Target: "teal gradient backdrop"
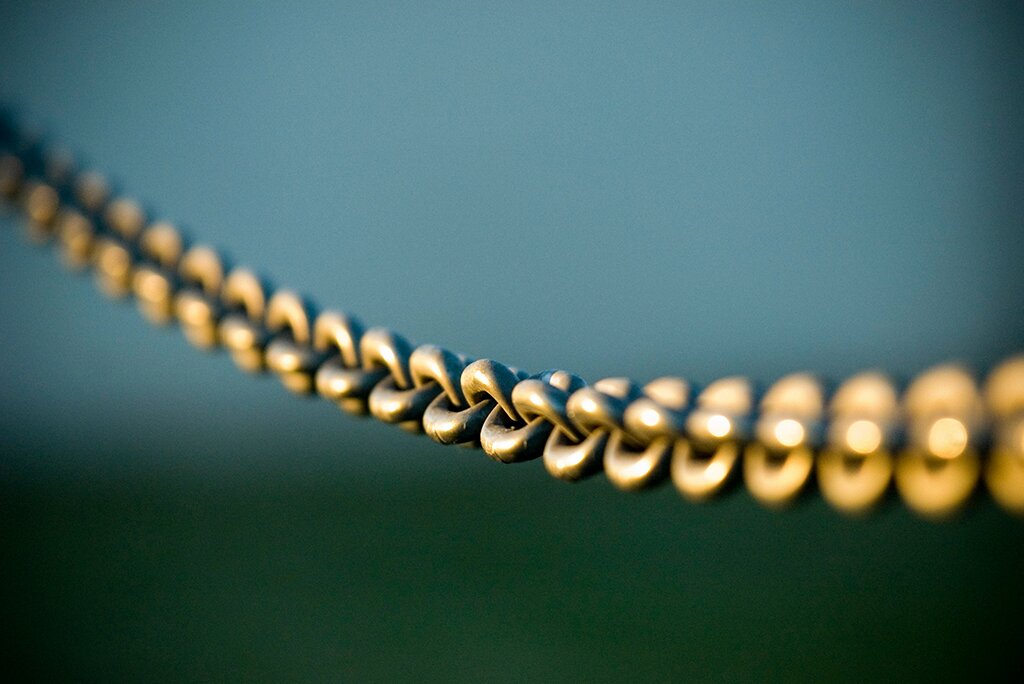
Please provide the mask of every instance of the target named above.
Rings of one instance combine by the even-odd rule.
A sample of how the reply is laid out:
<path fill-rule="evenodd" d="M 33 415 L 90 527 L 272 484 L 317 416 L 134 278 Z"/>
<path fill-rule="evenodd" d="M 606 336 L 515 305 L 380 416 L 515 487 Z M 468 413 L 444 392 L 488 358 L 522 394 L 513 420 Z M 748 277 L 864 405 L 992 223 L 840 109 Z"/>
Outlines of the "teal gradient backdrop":
<path fill-rule="evenodd" d="M 683 375 L 701 382 L 738 372 L 765 382 L 799 369 L 834 378 L 873 366 L 903 377 L 950 358 L 983 370 L 1024 343 L 1024 13 L 1019 3 L 331 3 L 181 3 L 9 4 L 0 9 L 0 98 L 163 217 L 283 284 L 411 337 L 535 370 L 560 366 L 587 377 Z M 667 488 L 644 498 L 616 494 L 600 479 L 574 488 L 546 479 L 539 464 L 506 468 L 287 395 L 275 382 L 240 376 L 223 355 L 196 354 L 175 331 L 148 328 L 131 306 L 104 301 L 86 279 L 66 277 L 49 254 L 30 250 L 6 218 L 0 236 L 0 458 L 7 653 L 14 663 L 73 679 L 523 679 L 629 678 L 960 679 L 1014 668 L 1024 527 L 984 502 L 946 527 L 920 522 L 895 506 L 866 521 L 843 521 L 814 497 L 786 515 L 763 512 L 741 494 L 707 508 L 693 508 Z"/>

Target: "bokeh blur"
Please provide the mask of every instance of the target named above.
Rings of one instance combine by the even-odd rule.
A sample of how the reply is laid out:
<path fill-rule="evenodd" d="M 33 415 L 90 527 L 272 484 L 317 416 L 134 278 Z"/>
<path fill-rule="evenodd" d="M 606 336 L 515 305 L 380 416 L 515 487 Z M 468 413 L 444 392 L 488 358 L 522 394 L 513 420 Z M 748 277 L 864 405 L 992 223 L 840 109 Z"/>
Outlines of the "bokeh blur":
<path fill-rule="evenodd" d="M 408 336 L 530 369 L 565 368 L 586 377 L 683 375 L 699 382 L 741 373 L 766 383 L 798 369 L 836 378 L 870 367 L 904 378 L 942 360 L 960 360 L 981 372 L 1024 345 L 1024 9 L 1021 3 L 807 2 L 759 3 L 5 3 L 0 10 L 0 100 L 164 218 L 280 283 Z M 539 463 L 507 467 L 288 395 L 275 381 L 240 375 L 223 354 L 198 354 L 173 329 L 152 329 L 130 305 L 103 299 L 89 279 L 66 275 L 51 253 L 28 247 L 20 224 L 0 219 L 0 555 L 4 662 L 37 678 L 77 681 L 929 680 L 1005 678 L 1019 668 L 1024 526 L 983 498 L 952 523 L 926 523 L 893 503 L 865 520 L 840 517 L 813 493 L 785 514 L 761 510 L 742 491 L 703 508 L 687 504 L 668 486 L 643 497 L 617 493 L 601 478 L 571 487 L 548 478 Z"/>

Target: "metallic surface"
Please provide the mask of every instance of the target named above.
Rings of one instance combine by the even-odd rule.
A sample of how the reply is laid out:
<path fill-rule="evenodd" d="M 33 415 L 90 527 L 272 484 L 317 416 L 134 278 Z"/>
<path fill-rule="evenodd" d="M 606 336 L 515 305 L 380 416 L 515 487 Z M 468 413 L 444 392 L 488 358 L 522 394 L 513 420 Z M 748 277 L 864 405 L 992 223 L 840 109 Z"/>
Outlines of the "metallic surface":
<path fill-rule="evenodd" d="M 638 491 L 660 484 L 668 474 L 668 469 L 675 440 L 666 437 L 658 438 L 641 448 L 629 445 L 623 431 L 617 430 L 612 432 L 605 446 L 603 466 L 609 482 L 620 489 L 628 491 Z M 685 440 L 680 439 L 679 443 L 686 444 Z"/>
<path fill-rule="evenodd" d="M 175 311 L 185 336 L 192 344 L 201 349 L 210 349 L 218 344 L 217 327 L 221 311 L 219 298 L 224 276 L 224 267 L 220 257 L 212 248 L 200 245 L 190 248 L 181 259 L 178 266 L 178 275 L 183 284 L 175 299 Z"/>
<path fill-rule="evenodd" d="M 375 328 L 366 332 L 360 341 L 360 350 L 364 371 L 382 370 L 386 373 L 371 390 L 368 399 L 369 412 L 375 417 L 384 422 L 397 424 L 409 432 L 421 432 L 423 414 L 431 400 L 440 393 L 441 387 L 433 382 L 418 386 L 413 385 L 410 367 L 413 346 L 402 336 L 382 328 Z"/>
<path fill-rule="evenodd" d="M 267 333 L 264 326 L 266 310 L 266 290 L 264 284 L 249 270 L 242 268 L 235 268 L 227 277 L 221 289 L 220 300 L 225 312 L 218 326 L 217 333 L 222 344 L 228 351 L 238 367 L 248 372 L 256 373 L 265 370 L 265 348 L 267 341 Z"/>
<path fill-rule="evenodd" d="M 92 267 L 101 290 L 116 298 L 134 296 L 142 314 L 157 325 L 178 322 L 189 341 L 204 350 L 224 345 L 239 368 L 251 372 L 271 371 L 294 393 L 319 395 L 352 414 L 367 414 L 442 443 L 481 447 L 492 459 L 510 464 L 542 457 L 546 470 L 559 479 L 576 481 L 604 470 L 614 487 L 635 492 L 670 479 L 683 498 L 700 502 L 724 490 L 742 461 L 743 481 L 754 498 L 773 508 L 790 502 L 816 477 L 824 499 L 843 513 L 861 513 L 881 502 L 892 482 L 908 506 L 928 518 L 944 517 L 964 507 L 982 475 L 994 499 L 1008 511 L 1024 515 L 1024 357 L 1011 358 L 992 372 L 980 391 L 977 379 L 960 366 L 939 366 L 915 378 L 901 396 L 892 380 L 873 372 L 850 377 L 830 397 L 821 381 L 804 373 L 782 377 L 759 398 L 753 382 L 739 376 L 719 379 L 698 392 L 683 378 L 659 378 L 642 387 L 625 378 L 607 378 L 590 385 L 565 370 L 530 374 L 487 359 L 473 360 L 435 345 L 416 345 L 383 327 L 365 331 L 357 318 L 336 312 L 317 313 L 298 293 L 273 289 L 247 269 L 228 270 L 219 252 L 204 246 L 187 247 L 177 228 L 165 222 L 150 222 L 138 202 L 122 197 L 113 198 L 104 176 L 92 171 L 79 172 L 69 154 L 43 151 L 32 139 L 0 138 L 0 193 L 5 209 L 21 210 L 33 243 L 55 243 L 63 262 L 74 271 Z"/>
<path fill-rule="evenodd" d="M 686 440 L 677 440 L 673 448 L 671 474 L 673 483 L 683 496 L 692 501 L 702 501 L 716 494 L 726 486 L 736 467 L 742 443 L 748 431 L 754 404 L 754 387 L 748 379 L 736 377 L 728 377 L 712 383 L 698 395 L 695 408 L 687 417 L 685 423 Z"/>
<path fill-rule="evenodd" d="M 819 381 L 808 374 L 794 374 L 781 379 L 766 392 L 761 402 L 761 414 L 755 425 L 756 440 L 748 445 L 744 454 L 743 473 L 745 482 L 752 495 L 766 506 L 784 505 L 796 497 L 807 482 L 814 463 L 813 450 L 816 446 L 824 411 L 824 390 Z"/>
<path fill-rule="evenodd" d="M 823 449 L 817 461 L 818 484 L 826 501 L 841 511 L 855 513 L 868 510 L 881 500 L 889 486 L 893 469 L 891 451 L 894 428 L 898 420 L 899 403 L 896 388 L 889 379 L 879 373 L 862 373 L 844 382 L 833 395 L 830 405 L 830 424 L 828 434 L 828 446 Z"/>
<path fill-rule="evenodd" d="M 325 310 L 315 320 L 313 344 L 314 349 L 326 355 L 326 359 L 316 372 L 315 383 L 317 394 L 335 403 L 343 410 L 355 415 L 365 415 L 368 411 L 367 400 L 371 390 L 388 372 L 380 368 L 367 370 L 362 367 L 360 346 L 363 330 L 361 323 L 356 319 L 341 313 Z"/>
<path fill-rule="evenodd" d="M 929 370 L 914 380 L 906 390 L 903 401 L 907 424 L 908 443 L 895 466 L 896 487 L 907 504 L 922 515 L 935 518 L 945 517 L 963 507 L 975 489 L 981 470 L 977 445 L 984 418 L 982 401 L 975 382 L 966 369 L 953 365 L 945 365 Z"/>
<path fill-rule="evenodd" d="M 310 304 L 297 294 L 287 290 L 279 290 L 270 298 L 264 324 L 271 339 L 266 348 L 266 363 L 268 368 L 277 374 L 283 385 L 294 393 L 302 395 L 311 393 L 314 388 L 314 375 L 322 359 L 322 355 L 312 347 L 312 328 L 315 315 Z"/>
<path fill-rule="evenodd" d="M 547 419 L 558 427 L 550 436 L 545 446 L 544 461 L 547 470 L 554 476 L 564 480 L 577 480 L 595 473 L 602 468 L 607 442 L 612 432 L 621 430 L 623 415 L 629 402 L 638 396 L 640 390 L 626 378 L 610 378 L 598 381 L 593 386 L 576 389 L 561 406 L 561 411 Z M 563 425 L 571 420 L 571 427 Z"/>
<path fill-rule="evenodd" d="M 142 234 L 139 240 L 139 252 L 146 261 L 136 268 L 132 281 L 132 290 L 140 310 L 147 319 L 158 325 L 165 325 L 171 322 L 174 316 L 174 294 L 177 288 L 175 273 L 184 249 L 183 240 L 177 229 L 169 223 L 161 222 L 150 225 Z"/>

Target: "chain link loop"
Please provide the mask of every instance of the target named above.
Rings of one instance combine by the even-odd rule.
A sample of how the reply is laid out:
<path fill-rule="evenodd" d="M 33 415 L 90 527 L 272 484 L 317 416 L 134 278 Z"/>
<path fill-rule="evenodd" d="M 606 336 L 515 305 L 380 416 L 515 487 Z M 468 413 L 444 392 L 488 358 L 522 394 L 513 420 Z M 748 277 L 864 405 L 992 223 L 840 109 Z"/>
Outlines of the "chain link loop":
<path fill-rule="evenodd" d="M 830 423 L 827 438 L 828 445 L 819 454 L 816 466 L 817 480 L 825 500 L 839 510 L 849 513 L 860 513 L 871 509 L 882 499 L 892 480 L 893 462 L 891 451 L 899 411 L 897 390 L 891 380 L 879 373 L 870 372 L 856 375 L 841 384 L 833 396 L 829 407 Z"/>
<path fill-rule="evenodd" d="M 176 314 L 186 338 L 196 347 L 202 349 L 211 349 L 218 345 L 217 328 L 222 310 L 220 303 L 220 292 L 223 284 L 225 268 L 219 254 L 209 246 L 199 245 L 187 250 L 179 262 L 177 275 L 181 282 L 181 288 L 176 295 L 174 305 Z"/>
<path fill-rule="evenodd" d="M 812 470 L 814 459 L 813 449 L 817 446 L 824 409 L 824 391 L 818 379 L 806 374 L 795 374 L 780 379 L 765 394 L 761 401 L 760 412 L 754 428 L 756 439 L 746 446 L 743 458 L 743 473 L 745 484 L 753 496 L 766 506 L 782 506 L 793 500 L 807 483 Z"/>
<path fill-rule="evenodd" d="M 341 313 L 327 311 L 319 314 L 314 327 L 314 349 L 329 355 L 316 372 L 315 383 L 318 394 L 326 399 L 335 403 L 343 410 L 354 415 L 365 415 L 368 411 L 368 397 L 372 389 L 387 373 L 386 369 L 378 368 L 366 370 L 362 366 L 360 344 L 363 333 L 362 324 L 356 319 Z"/>
<path fill-rule="evenodd" d="M 228 275 L 221 288 L 220 301 L 224 313 L 217 327 L 217 335 L 221 343 L 228 351 L 237 367 L 246 372 L 259 373 L 266 369 L 265 348 L 269 337 L 265 327 L 268 288 L 254 273 L 244 268 L 235 268 Z"/>
<path fill-rule="evenodd" d="M 440 386 L 433 382 L 418 386 L 413 384 L 409 365 L 412 354 L 412 346 L 403 336 L 382 328 L 368 330 L 359 344 L 365 370 L 385 369 L 388 373 L 374 386 L 369 395 L 369 410 L 373 416 L 384 422 L 396 424 L 410 432 L 423 432 L 422 416 L 430 402 L 441 392 Z"/>
<path fill-rule="evenodd" d="M 480 398 L 475 403 L 466 396 L 467 370 L 472 362 L 461 357 L 448 358 L 443 368 L 437 370 L 451 375 L 443 381 L 438 379 L 444 391 L 431 401 L 424 412 L 423 419 L 424 432 L 432 439 L 441 444 L 479 447 L 480 432 L 487 417 L 497 403 L 489 396 Z M 480 367 L 473 371 L 469 371 L 469 375 L 482 371 Z M 470 385 L 475 381 L 469 380 Z"/>
<path fill-rule="evenodd" d="M 145 261 L 136 267 L 132 280 L 132 289 L 140 311 L 151 322 L 157 325 L 168 325 L 174 318 L 174 294 L 178 287 L 175 276 L 184 247 L 183 239 L 177 229 L 169 223 L 159 222 L 151 225 L 143 232 L 139 240 L 139 252 Z"/>
<path fill-rule="evenodd" d="M 267 367 L 277 375 L 284 386 L 295 394 L 306 395 L 313 393 L 315 374 L 324 356 L 312 346 L 312 328 L 316 315 L 311 304 L 299 295 L 289 290 L 279 290 L 271 298 L 268 304 L 265 319 L 266 330 L 270 337 L 265 354 Z"/>
<path fill-rule="evenodd" d="M 614 486 L 627 491 L 638 491 L 660 484 L 668 475 L 675 442 L 681 442 L 684 448 L 689 448 L 683 428 L 691 400 L 691 387 L 684 379 L 671 377 L 657 378 L 644 386 L 642 394 L 628 405 L 623 414 L 623 429 L 613 431 L 605 448 L 604 467 L 607 478 Z"/>
<path fill-rule="evenodd" d="M 907 424 L 907 445 L 896 463 L 895 478 L 897 488 L 907 505 L 926 517 L 944 517 L 964 506 L 976 487 L 981 471 L 976 445 L 980 441 L 983 417 L 982 399 L 974 380 L 966 370 L 958 366 L 944 365 L 933 369 L 916 378 L 906 390 L 903 401 Z"/>
<path fill-rule="evenodd" d="M 627 492 L 650 488 L 669 478 L 684 499 L 701 502 L 725 490 L 742 462 L 742 478 L 751 494 L 769 508 L 784 505 L 802 493 L 814 475 L 825 500 L 839 511 L 856 515 L 875 507 L 893 487 L 911 509 L 927 517 L 944 517 L 964 507 L 983 478 L 994 499 L 1007 510 L 1024 516 L 1024 355 L 1009 359 L 993 371 L 982 388 L 964 368 L 940 365 L 916 377 L 901 395 L 892 380 L 874 371 L 850 377 L 829 397 L 821 381 L 802 372 L 778 380 L 759 398 L 754 384 L 742 377 L 721 378 L 699 391 L 682 378 L 661 377 L 641 387 L 624 378 L 608 378 L 589 385 L 576 375 L 560 370 L 531 375 L 488 359 L 474 360 L 433 345 L 414 346 L 402 336 L 380 327 L 365 331 L 357 318 L 330 310 L 319 314 L 298 293 L 273 289 L 247 269 L 229 270 L 218 252 L 204 245 L 187 248 L 179 231 L 168 222 L 150 222 L 140 204 L 124 196 L 113 197 L 104 175 L 77 167 L 68 153 L 44 150 L 37 139 L 0 120 L 0 203 L 22 212 L 34 243 L 53 243 L 71 271 L 93 267 L 100 290 L 116 298 L 134 296 L 141 313 L 155 324 L 179 323 L 189 342 L 202 349 L 224 346 L 239 369 L 256 373 L 270 370 L 294 393 L 319 395 L 351 414 L 366 415 L 427 435 L 437 443 L 479 447 L 497 462 L 516 463 L 542 457 L 546 469 L 559 480 L 576 481 L 604 470 L 610 483 Z"/>

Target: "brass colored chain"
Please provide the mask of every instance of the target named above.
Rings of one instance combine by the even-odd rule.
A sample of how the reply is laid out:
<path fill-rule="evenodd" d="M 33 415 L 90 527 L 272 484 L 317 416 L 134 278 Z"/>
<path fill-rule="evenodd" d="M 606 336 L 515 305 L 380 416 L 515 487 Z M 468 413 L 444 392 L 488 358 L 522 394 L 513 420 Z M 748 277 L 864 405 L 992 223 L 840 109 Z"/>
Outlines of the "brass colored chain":
<path fill-rule="evenodd" d="M 591 384 L 560 369 L 531 374 L 488 359 L 473 360 L 433 345 L 415 346 L 396 333 L 380 328 L 364 329 L 357 318 L 335 311 L 316 312 L 301 296 L 286 290 L 273 291 L 249 270 L 228 267 L 215 249 L 187 243 L 172 224 L 150 221 L 135 200 L 112 196 L 101 174 L 77 171 L 69 156 L 52 153 L 8 123 L 0 123 L 0 200 L 21 211 L 34 242 L 54 242 L 64 263 L 73 270 L 92 269 L 100 289 L 113 298 L 134 296 L 143 315 L 157 326 L 178 322 L 190 343 L 200 348 L 225 347 L 239 368 L 252 373 L 274 372 L 293 393 L 320 395 L 350 414 L 369 415 L 440 443 L 478 447 L 497 462 L 514 463 L 540 458 L 552 476 L 571 482 L 604 471 L 614 487 L 634 492 L 671 480 L 683 497 L 694 502 L 714 497 L 740 478 L 753 497 L 768 507 L 780 507 L 796 499 L 814 477 L 825 500 L 839 511 L 856 514 L 873 508 L 894 487 L 908 506 L 926 517 L 942 517 L 963 508 L 983 478 L 992 497 L 1008 511 L 1024 515 L 1024 355 L 1011 358 L 994 369 L 982 386 L 960 365 L 943 365 L 920 374 L 901 392 L 887 376 L 872 371 L 846 379 L 829 395 L 820 379 L 804 373 L 786 376 L 759 394 L 753 382 L 741 377 L 722 378 L 700 389 L 680 378 L 662 377 L 641 386 L 625 378 L 607 378 Z"/>

